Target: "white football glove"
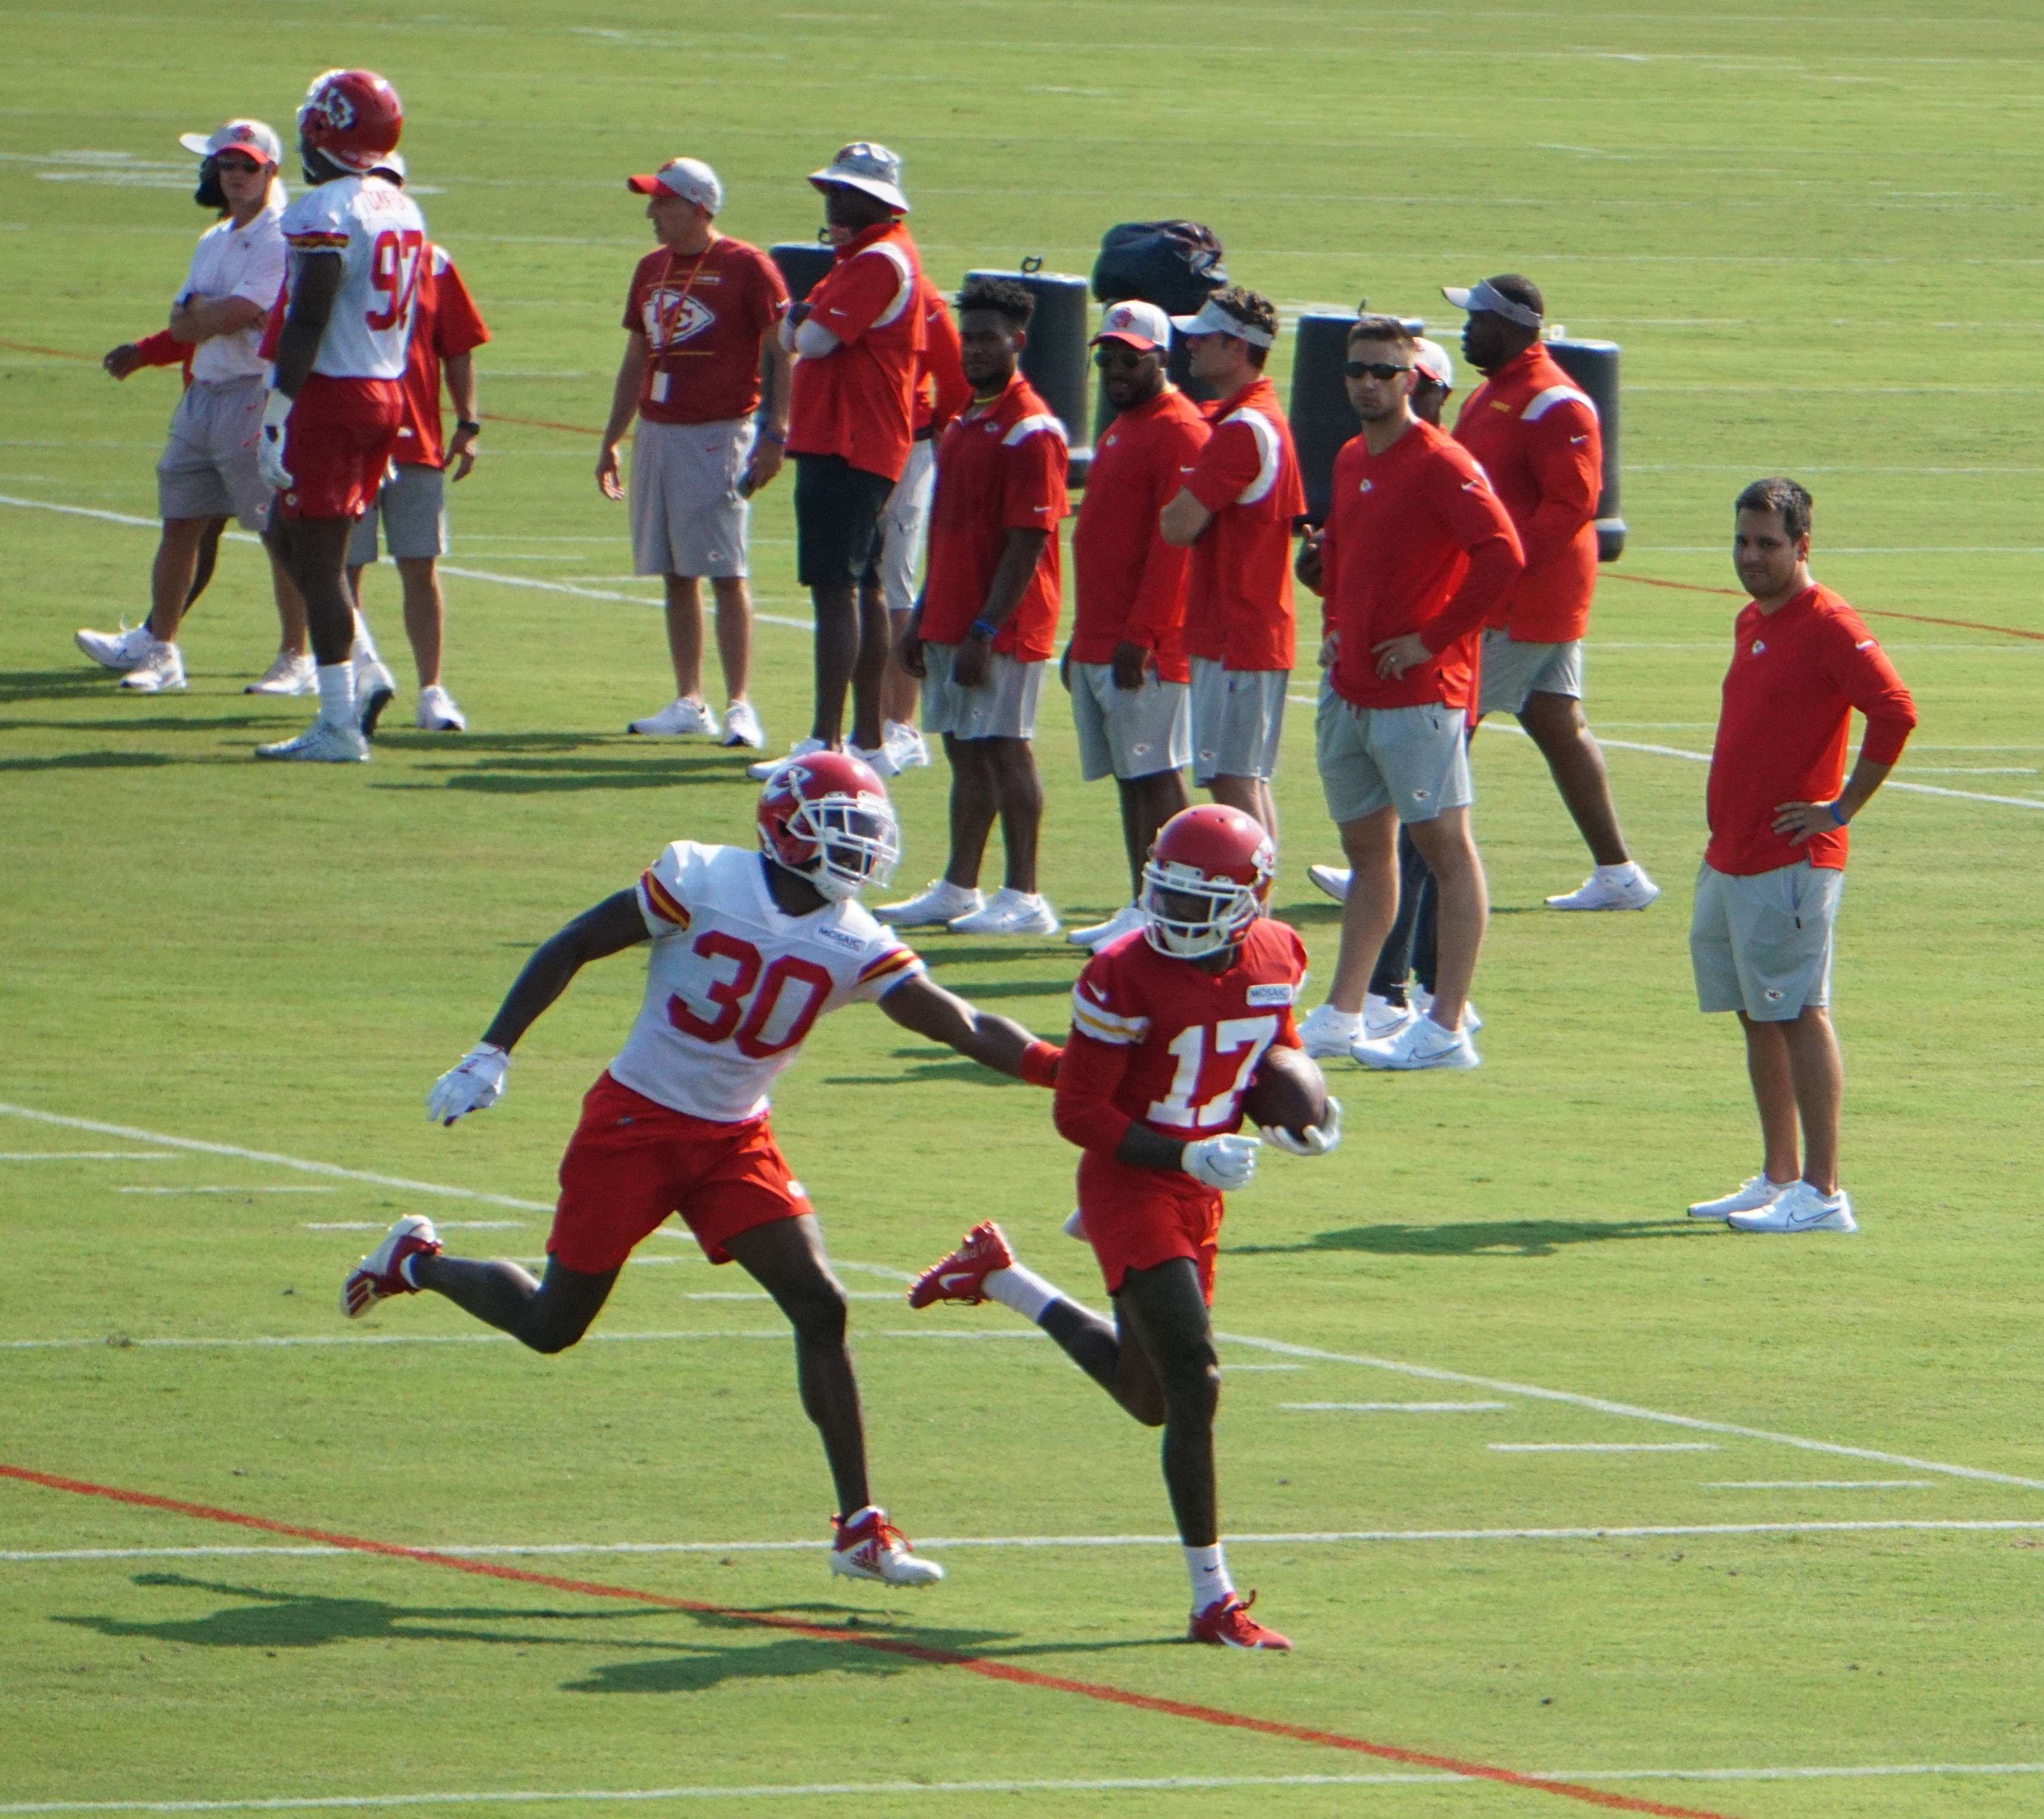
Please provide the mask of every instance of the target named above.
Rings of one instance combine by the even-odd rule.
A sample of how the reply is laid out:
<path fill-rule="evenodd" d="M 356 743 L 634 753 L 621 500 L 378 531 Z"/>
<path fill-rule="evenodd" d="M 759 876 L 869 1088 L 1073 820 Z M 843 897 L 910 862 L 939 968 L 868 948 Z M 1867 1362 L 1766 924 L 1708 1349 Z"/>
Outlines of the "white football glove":
<path fill-rule="evenodd" d="M 1218 1136 L 1185 1144 L 1181 1161 L 1183 1171 L 1208 1188 L 1219 1192 L 1246 1186 L 1254 1175 L 1260 1138 L 1237 1134 Z"/>
<path fill-rule="evenodd" d="M 472 1048 L 456 1066 L 440 1076 L 428 1096 L 427 1109 L 429 1121 L 450 1125 L 462 1115 L 490 1107 L 501 1096 L 510 1058 L 508 1051 L 486 1042 Z"/>
<path fill-rule="evenodd" d="M 1263 1138 L 1275 1146 L 1296 1155 L 1310 1157 L 1325 1155 L 1337 1147 L 1341 1141 L 1341 1104 L 1337 1099 L 1328 1098 L 1327 1115 L 1320 1125 L 1308 1127 L 1298 1136 L 1282 1126 L 1268 1126 L 1262 1129 Z"/>
<path fill-rule="evenodd" d="M 290 491 L 294 485 L 294 477 L 283 464 L 286 427 L 294 401 L 290 396 L 274 389 L 267 391 L 263 423 L 257 438 L 257 462 L 259 473 L 264 483 L 279 493 Z"/>

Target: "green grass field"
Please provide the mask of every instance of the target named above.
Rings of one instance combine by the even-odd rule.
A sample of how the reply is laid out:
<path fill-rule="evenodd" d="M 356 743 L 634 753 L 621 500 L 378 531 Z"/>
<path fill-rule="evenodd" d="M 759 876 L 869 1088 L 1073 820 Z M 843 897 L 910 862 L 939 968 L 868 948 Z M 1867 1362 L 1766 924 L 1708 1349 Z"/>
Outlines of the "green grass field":
<path fill-rule="evenodd" d="M 647 1604 L 317 1544 L 0 1479 L 0 1810 L 1031 1811 L 1486 1816 L 1632 1809 L 1801 1819 L 2033 1814 L 2044 1800 L 2044 1377 L 2035 1340 L 2039 858 L 2038 68 L 2034 10 L 609 5 L 586 15 L 524 1 L 391 21 L 380 11 L 316 8 L 233 17 L 92 6 L 0 10 L 10 54 L 0 73 L 0 1464 L 652 1595 Z M 909 1315 L 902 1276 L 982 1216 L 1097 1303 L 1090 1257 L 1058 1234 L 1074 1157 L 1039 1095 L 907 1041 L 865 1011 L 826 1024 L 777 1099 L 776 1126 L 822 1211 L 855 1309 L 879 1494 L 951 1576 L 922 1595 L 846 1591 L 818 1540 L 830 1507 L 782 1327 L 738 1276 L 663 1232 L 621 1284 L 592 1344 L 544 1361 L 428 1298 L 344 1323 L 338 1283 L 374 1228 L 422 1208 L 452 1244 L 531 1257 L 580 1095 L 637 1002 L 636 965 L 588 974 L 521 1048 L 506 1099 L 486 1118 L 430 1128 L 420 1115 L 432 1079 L 474 1040 L 524 952 L 670 840 L 749 839 L 751 791 L 731 757 L 697 746 L 648 749 L 621 733 L 666 698 L 665 656 L 625 536 L 589 478 L 631 261 L 647 243 L 620 177 L 683 150 L 718 166 L 725 224 L 763 244 L 816 223 L 802 176 L 843 139 L 877 136 L 905 157 L 923 250 L 949 282 L 969 266 L 1087 267 L 1100 231 L 1183 213 L 1288 309 L 1317 301 L 1416 310 L 1452 331 L 1438 285 L 1520 268 L 1543 284 L 1553 316 L 1623 343 L 1630 547 L 1593 623 L 1590 709 L 1636 852 L 1668 888 L 1647 914 L 1561 918 L 1543 895 L 1574 885 L 1584 858 L 1535 753 L 1500 727 L 1477 746 L 1494 919 L 1475 992 L 1489 1020 L 1473 1076 L 1339 1079 L 1349 1139 L 1312 1165 L 1276 1157 L 1231 1208 L 1218 1305 L 1224 1515 L 1236 1576 L 1300 1645 L 1289 1657 L 1192 1651 L 1151 1437 L 1122 1418 L 1050 1345 L 993 1308 Z M 113 385 L 91 362 L 157 324 L 201 224 L 176 135 L 234 112 L 283 121 L 315 70 L 364 62 L 398 83 L 411 111 L 405 149 L 497 337 L 482 356 L 484 465 L 459 490 L 450 593 L 448 678 L 474 729 L 459 739 L 396 730 L 371 766 L 302 773 L 248 761 L 303 721 L 238 693 L 274 648 L 258 554 L 242 543 L 188 625 L 190 693 L 129 699 L 74 652 L 69 635 L 145 606 L 152 466 L 175 379 Z M 1731 600 L 1626 578 L 1729 586 L 1730 498 L 1746 479 L 1788 471 L 1818 495 L 1818 572 L 1872 618 L 1915 693 L 1923 724 L 1858 838 L 1836 974 L 1849 1072 L 1846 1171 L 1864 1230 L 1851 1240 L 1741 1241 L 1681 1215 L 1751 1171 L 1755 1139 L 1735 1030 L 1695 1011 L 1684 937 Z M 1047 888 L 1068 916 L 1113 907 L 1123 887 L 1113 803 L 1081 785 L 1061 697 L 1047 700 Z M 786 486 L 755 514 L 759 689 L 777 746 L 801 729 L 808 651 Z M 1072 950 L 1052 944 L 924 946 L 944 982 L 1061 1033 Z M 1304 865 L 1331 855 L 1297 708 L 1278 783 L 1288 819 L 1281 911 L 1331 965 L 1333 910 Z M 942 842 L 941 771 L 900 788 L 911 887 Z M 1397 1752 L 1558 1777 L 1574 1791 L 1449 1777 Z M 370 584 L 386 654 L 402 648 L 387 569 Z M 1103 1689 L 1208 1709 L 1208 1717 L 1113 1702 Z"/>

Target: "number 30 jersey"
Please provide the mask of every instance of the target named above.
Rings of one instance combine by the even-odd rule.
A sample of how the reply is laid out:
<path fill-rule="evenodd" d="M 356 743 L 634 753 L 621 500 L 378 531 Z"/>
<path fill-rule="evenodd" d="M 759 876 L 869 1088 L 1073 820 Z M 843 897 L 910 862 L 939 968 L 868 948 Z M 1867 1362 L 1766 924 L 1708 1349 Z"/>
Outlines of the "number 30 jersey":
<path fill-rule="evenodd" d="M 652 943 L 644 1004 L 629 1037 L 609 1070 L 619 1083 L 670 1108 L 704 1120 L 740 1123 L 765 1115 L 772 1080 L 791 1061 L 820 1016 L 856 1002 L 874 1002 L 924 969 L 920 959 L 855 900 L 838 901 L 805 916 L 786 915 L 771 897 L 760 854 L 740 848 L 676 841 L 640 877 L 636 892 Z"/>
<path fill-rule="evenodd" d="M 430 251 L 421 212 L 400 187 L 379 177 L 347 176 L 310 187 L 287 205 L 279 224 L 291 254 L 289 285 L 294 290 L 305 255 L 337 252 L 344 261 L 343 278 L 312 370 L 334 378 L 399 379 L 405 374 L 413 300 Z"/>

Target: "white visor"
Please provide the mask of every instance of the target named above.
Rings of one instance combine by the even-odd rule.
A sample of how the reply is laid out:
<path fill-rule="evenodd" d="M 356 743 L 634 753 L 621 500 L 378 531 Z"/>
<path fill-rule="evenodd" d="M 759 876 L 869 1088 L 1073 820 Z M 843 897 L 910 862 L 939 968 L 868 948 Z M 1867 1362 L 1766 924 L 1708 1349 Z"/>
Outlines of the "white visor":
<path fill-rule="evenodd" d="M 1232 336 L 1251 344 L 1266 348 L 1274 346 L 1275 335 L 1242 321 L 1209 299 L 1196 315 L 1172 317 L 1172 324 L 1181 335 L 1190 336 L 1222 334 Z"/>

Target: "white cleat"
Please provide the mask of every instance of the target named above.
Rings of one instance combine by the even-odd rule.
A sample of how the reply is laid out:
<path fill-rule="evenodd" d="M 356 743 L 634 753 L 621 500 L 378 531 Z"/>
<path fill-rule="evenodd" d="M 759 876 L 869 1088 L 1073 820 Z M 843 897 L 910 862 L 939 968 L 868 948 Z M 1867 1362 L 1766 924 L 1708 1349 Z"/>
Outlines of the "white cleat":
<path fill-rule="evenodd" d="M 244 687 L 244 693 L 255 696 L 294 697 L 310 695 L 317 693 L 317 668 L 312 658 L 308 653 L 280 650 L 263 676 Z"/>
<path fill-rule="evenodd" d="M 977 935 L 1047 936 L 1056 934 L 1061 926 L 1057 915 L 1044 897 L 1039 893 L 1026 893 L 1003 886 L 982 907 L 953 918 L 946 926 L 955 934 Z"/>
<path fill-rule="evenodd" d="M 419 1291 L 402 1272 L 404 1261 L 417 1254 L 437 1254 L 443 1247 L 431 1220 L 423 1215 L 406 1215 L 394 1222 L 377 1248 L 361 1259 L 344 1280 L 340 1298 L 341 1310 L 349 1318 L 360 1318 L 382 1299 Z"/>
<path fill-rule="evenodd" d="M 1144 927 L 1145 918 L 1139 906 L 1131 903 L 1101 923 L 1068 931 L 1066 938 L 1069 944 L 1093 949 L 1098 949 Z"/>
<path fill-rule="evenodd" d="M 914 768 L 927 768 L 932 762 L 922 735 L 916 727 L 906 723 L 888 722 L 883 728 L 883 743 L 893 757 L 897 773 Z"/>
<path fill-rule="evenodd" d="M 1339 903 L 1346 902 L 1351 875 L 1350 869 L 1322 864 L 1313 864 L 1307 868 L 1308 881 L 1325 894 Z"/>
<path fill-rule="evenodd" d="M 629 734 L 657 738 L 716 735 L 720 729 L 705 703 L 686 697 L 678 697 L 656 713 L 628 723 L 627 730 Z"/>
<path fill-rule="evenodd" d="M 467 720 L 452 697 L 442 687 L 436 683 L 420 690 L 415 716 L 415 727 L 424 731 L 459 732 L 466 731 Z"/>
<path fill-rule="evenodd" d="M 719 744 L 726 748 L 763 749 L 765 743 L 763 730 L 756 712 L 748 700 L 732 701 L 725 710 Z"/>
<path fill-rule="evenodd" d="M 329 762 L 362 762 L 370 759 L 369 741 L 358 726 L 335 727 L 317 719 L 303 732 L 291 739 L 259 746 L 254 754 L 260 759 Z"/>
<path fill-rule="evenodd" d="M 930 882 L 921 892 L 909 899 L 879 907 L 873 912 L 880 923 L 898 928 L 947 927 L 955 919 L 982 908 L 985 900 L 979 889 L 959 887 L 940 877 Z"/>
<path fill-rule="evenodd" d="M 1635 911 L 1645 909 L 1661 894 L 1660 888 L 1635 863 L 1621 878 L 1611 878 L 1594 873 L 1577 891 L 1546 898 L 1546 907 L 1560 911 Z"/>
<path fill-rule="evenodd" d="M 747 775 L 752 780 L 763 782 L 787 763 L 798 758 L 825 749 L 824 741 L 811 737 L 806 737 L 794 743 L 786 755 L 779 758 L 763 760 L 747 766 Z"/>
<path fill-rule="evenodd" d="M 844 749 L 847 754 L 865 763 L 880 777 L 887 778 L 897 774 L 899 766 L 893 753 L 887 746 L 883 737 L 882 743 L 877 748 L 867 749 L 847 740 Z"/>
<path fill-rule="evenodd" d="M 85 655 L 110 670 L 125 673 L 141 662 L 155 641 L 146 624 L 129 628 L 124 622 L 115 633 L 110 634 L 82 627 L 74 634 L 75 644 Z"/>
<path fill-rule="evenodd" d="M 1465 1000 L 1462 1024 L 1462 1029 L 1473 1034 L 1484 1027 L 1484 1020 L 1472 1001 Z M 1430 1012 L 1434 1001 L 1434 995 L 1430 992 L 1416 988 L 1408 993 L 1411 1004 L 1422 1016 Z"/>
<path fill-rule="evenodd" d="M 181 655 L 175 644 L 152 639 L 145 654 L 121 677 L 118 686 L 130 692 L 150 694 L 184 690 L 188 686 Z"/>
<path fill-rule="evenodd" d="M 1466 1029 L 1447 1031 L 1429 1016 L 1416 1016 L 1397 1034 L 1381 1042 L 1358 1041 L 1350 1050 L 1354 1059 L 1370 1068 L 1394 1071 L 1414 1071 L 1437 1069 L 1470 1069 L 1481 1064 Z"/>
<path fill-rule="evenodd" d="M 1362 1019 L 1358 1014 L 1341 1012 L 1330 1004 L 1323 1004 L 1312 1011 L 1298 1025 L 1299 1034 L 1306 1054 L 1317 1060 L 1350 1056 L 1356 1042 L 1362 1038 Z"/>
<path fill-rule="evenodd" d="M 364 740 L 373 739 L 379 719 L 395 694 L 395 681 L 374 651 L 352 658 L 354 698 L 358 726 Z"/>
<path fill-rule="evenodd" d="M 1848 1195 L 1842 1189 L 1828 1195 L 1819 1192 L 1808 1183 L 1800 1180 L 1787 1187 L 1765 1208 L 1729 1215 L 1727 1222 L 1734 1231 L 1760 1234 L 1796 1234 L 1822 1231 L 1850 1233 L 1857 1230 Z"/>
<path fill-rule="evenodd" d="M 1791 1184 L 1773 1182 L 1763 1172 L 1742 1183 L 1739 1188 L 1720 1198 L 1690 1204 L 1686 1210 L 1689 1218 L 1702 1220 L 1726 1220 L 1732 1215 L 1765 1210 L 1788 1190 Z"/>
<path fill-rule="evenodd" d="M 1412 1004 L 1394 1004 L 1380 994 L 1366 992 L 1363 1015 L 1363 1039 L 1374 1042 L 1389 1039 L 1402 1030 L 1422 1013 Z M 1480 1026 L 1470 1023 L 1466 1015 L 1465 1027 L 1473 1028 Z"/>
<path fill-rule="evenodd" d="M 916 1555 L 906 1537 L 887 1520 L 886 1511 L 870 1506 L 851 1518 L 832 1517 L 835 1539 L 830 1561 L 832 1575 L 902 1586 L 920 1586 L 939 1581 L 945 1576 L 943 1567 Z"/>

